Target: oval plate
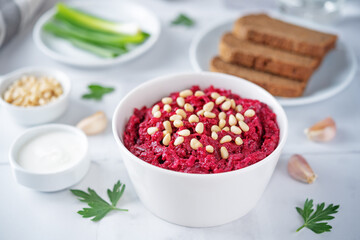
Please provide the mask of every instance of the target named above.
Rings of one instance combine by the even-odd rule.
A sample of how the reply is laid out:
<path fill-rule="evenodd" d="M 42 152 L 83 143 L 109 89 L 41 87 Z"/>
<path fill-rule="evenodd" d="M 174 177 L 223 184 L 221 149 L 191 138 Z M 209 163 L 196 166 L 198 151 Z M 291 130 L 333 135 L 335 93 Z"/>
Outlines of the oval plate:
<path fill-rule="evenodd" d="M 347 87 L 354 77 L 357 68 L 356 57 L 349 47 L 340 37 L 338 40 L 336 48 L 329 52 L 319 67 L 312 76 L 303 96 L 295 98 L 290 98 L 276 97 L 279 102 L 284 106 L 293 106 L 307 104 L 317 102 L 326 99 L 335 95 Z M 211 59 L 218 54 L 218 45 L 222 35 L 227 32 L 231 31 L 235 19 L 232 19 L 210 27 L 199 33 L 194 39 L 190 48 L 190 60 L 193 67 L 196 71 L 209 71 L 209 64 Z M 336 32 L 333 30 L 314 23 L 308 22 L 302 19 L 290 18 L 282 16 L 277 16 L 275 17 L 289 22 L 325 32 Z"/>
<path fill-rule="evenodd" d="M 38 48 L 45 54 L 53 59 L 63 63 L 80 67 L 104 67 L 127 62 L 141 55 L 151 48 L 155 43 L 157 41 L 161 31 L 161 26 L 159 20 L 152 12 L 140 5 L 128 1 L 120 2 L 111 1 L 111 2 L 98 1 L 94 2 L 89 2 L 78 2 L 70 5 L 93 14 L 99 16 L 116 21 L 129 22 L 135 22 L 139 24 L 142 30 L 150 34 L 150 37 L 143 43 L 135 47 L 128 52 L 115 58 L 108 59 L 99 57 L 95 55 L 75 47 L 67 41 L 51 34 L 47 33 L 42 30 L 43 25 L 55 14 L 56 10 L 53 8 L 44 14 L 37 22 L 34 28 L 33 35 L 34 40 Z"/>

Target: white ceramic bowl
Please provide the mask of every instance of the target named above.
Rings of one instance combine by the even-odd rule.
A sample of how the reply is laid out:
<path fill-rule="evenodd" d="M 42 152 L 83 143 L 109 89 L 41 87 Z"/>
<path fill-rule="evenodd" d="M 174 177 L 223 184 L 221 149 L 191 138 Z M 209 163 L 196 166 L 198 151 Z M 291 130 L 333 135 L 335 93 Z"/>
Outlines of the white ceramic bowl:
<path fill-rule="evenodd" d="M 88 149 L 88 141 L 86 135 L 79 129 L 68 125 L 58 124 L 50 124 L 31 128 L 27 130 L 15 140 L 10 149 L 9 156 L 10 163 L 14 177 L 18 183 L 27 187 L 40 191 L 49 192 L 61 190 L 71 186 L 80 181 L 85 175 L 89 169 L 90 161 L 87 155 Z M 20 166 L 17 160 L 20 149 L 28 142 L 35 137 L 54 130 L 57 131 L 65 131 L 74 134 L 74 136 L 78 137 L 85 150 L 81 159 L 79 159 L 67 168 L 63 170 L 46 173 L 42 173 L 31 171 Z"/>
<path fill-rule="evenodd" d="M 120 102 L 115 111 L 112 124 L 114 136 L 119 146 L 121 155 L 136 191 L 143 204 L 154 214 L 167 221 L 184 226 L 195 227 L 207 227 L 221 225 L 240 218 L 253 209 L 264 191 L 274 170 L 287 137 L 288 127 L 287 118 L 283 109 L 274 97 L 263 89 L 245 80 L 233 76 L 216 73 L 203 72 L 199 73 L 180 74 L 160 77 L 142 84 L 133 90 Z M 245 168 L 229 172 L 214 174 L 191 174 L 173 171 L 154 166 L 136 157 L 123 145 L 123 133 L 126 124 L 133 112 L 134 108 L 140 108 L 145 105 L 149 107 L 158 100 L 172 92 L 183 90 L 193 85 L 199 85 L 202 89 L 211 85 L 231 90 L 245 98 L 257 99 L 269 105 L 276 115 L 280 131 L 280 138 L 279 145 L 268 157 L 257 163 Z"/>
<path fill-rule="evenodd" d="M 69 100 L 69 95 L 71 88 L 70 81 L 66 74 L 60 71 L 53 69 L 41 67 L 30 67 L 17 70 L 6 75 L 0 77 L 0 103 L 8 112 L 13 118 L 16 122 L 22 125 L 34 125 L 41 124 L 53 121 L 59 117 L 64 113 L 67 108 Z M 5 92 L 16 80 L 20 79 L 24 75 L 32 75 L 38 77 L 45 76 L 54 77 L 60 83 L 63 88 L 63 94 L 56 99 L 52 102 L 42 106 L 26 107 L 15 106 L 4 101 L 3 97 Z"/>

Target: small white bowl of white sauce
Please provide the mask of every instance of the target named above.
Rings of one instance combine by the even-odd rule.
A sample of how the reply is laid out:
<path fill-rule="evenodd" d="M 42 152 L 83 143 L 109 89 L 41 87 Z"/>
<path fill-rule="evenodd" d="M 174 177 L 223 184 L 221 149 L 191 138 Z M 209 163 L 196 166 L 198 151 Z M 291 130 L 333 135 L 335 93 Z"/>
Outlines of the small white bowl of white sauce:
<path fill-rule="evenodd" d="M 50 124 L 31 128 L 18 137 L 12 145 L 9 153 L 10 163 L 15 178 L 18 183 L 27 187 L 40 191 L 48 192 L 61 190 L 69 187 L 80 181 L 85 175 L 89 169 L 90 161 L 87 155 L 88 149 L 88 141 L 86 135 L 80 130 L 72 126 L 60 124 Z"/>

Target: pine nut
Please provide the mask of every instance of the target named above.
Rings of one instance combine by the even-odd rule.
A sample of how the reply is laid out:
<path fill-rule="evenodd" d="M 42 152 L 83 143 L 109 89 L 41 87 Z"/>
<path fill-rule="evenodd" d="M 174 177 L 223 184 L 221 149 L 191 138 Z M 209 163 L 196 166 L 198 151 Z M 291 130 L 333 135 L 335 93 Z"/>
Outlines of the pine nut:
<path fill-rule="evenodd" d="M 14 90 L 12 89 L 10 90 L 5 92 L 4 96 L 4 100 L 7 102 L 11 102 L 12 100 L 12 94 Z"/>
<path fill-rule="evenodd" d="M 221 96 L 219 97 L 215 100 L 215 102 L 218 106 L 219 105 L 223 103 L 226 99 L 226 97 L 225 96 Z"/>
<path fill-rule="evenodd" d="M 184 107 L 185 111 L 189 112 L 193 112 L 194 110 L 193 106 L 191 104 L 187 103 L 184 105 Z"/>
<path fill-rule="evenodd" d="M 158 131 L 158 128 L 156 127 L 150 127 L 147 129 L 147 133 L 150 135 L 152 135 Z"/>
<path fill-rule="evenodd" d="M 220 127 L 216 125 L 214 125 L 211 127 L 211 131 L 216 132 L 217 132 L 221 131 Z"/>
<path fill-rule="evenodd" d="M 199 120 L 198 116 L 197 116 L 194 114 L 190 116 L 188 120 L 191 124 L 192 123 L 199 122 Z"/>
<path fill-rule="evenodd" d="M 224 112 L 220 112 L 218 116 L 220 120 L 221 119 L 226 119 L 226 113 Z"/>
<path fill-rule="evenodd" d="M 216 116 L 216 114 L 212 112 L 209 112 L 205 111 L 204 114 L 205 117 L 210 118 L 215 118 Z"/>
<path fill-rule="evenodd" d="M 220 150 L 221 156 L 223 159 L 227 159 L 229 156 L 229 154 L 227 150 L 223 145 Z"/>
<path fill-rule="evenodd" d="M 182 120 L 182 116 L 178 115 L 175 114 L 175 115 L 170 116 L 169 120 L 170 118 L 170 121 L 181 120 Z"/>
<path fill-rule="evenodd" d="M 177 103 L 179 107 L 183 107 L 185 103 L 185 99 L 182 97 L 178 97 L 176 100 Z"/>
<path fill-rule="evenodd" d="M 152 113 L 154 116 L 155 112 L 156 112 L 160 110 L 160 106 L 159 105 L 155 105 L 152 109 Z"/>
<path fill-rule="evenodd" d="M 240 145 L 243 144 L 243 140 L 239 137 L 238 136 L 235 140 L 236 145 Z"/>
<path fill-rule="evenodd" d="M 166 134 L 167 134 L 169 133 L 165 130 L 163 130 L 163 136 L 164 138 Z"/>
<path fill-rule="evenodd" d="M 179 136 L 179 137 L 176 138 L 174 142 L 174 145 L 177 146 L 183 143 L 184 141 L 184 137 Z"/>
<path fill-rule="evenodd" d="M 220 94 L 216 92 L 212 92 L 211 95 L 211 97 L 214 99 L 218 99 L 216 98 L 220 97 Z"/>
<path fill-rule="evenodd" d="M 224 119 L 220 119 L 219 122 L 219 126 L 221 129 L 225 127 L 226 123 L 226 120 Z"/>
<path fill-rule="evenodd" d="M 237 105 L 235 109 L 237 112 L 241 112 L 243 108 L 242 105 Z"/>
<path fill-rule="evenodd" d="M 214 106 L 214 102 L 210 102 L 206 103 L 203 107 L 203 110 L 206 112 L 211 112 L 213 110 Z"/>
<path fill-rule="evenodd" d="M 170 133 L 167 133 L 164 137 L 162 141 L 163 145 L 168 146 L 171 140 L 171 136 Z"/>
<path fill-rule="evenodd" d="M 229 110 L 231 106 L 231 101 L 230 100 L 226 100 L 221 106 L 221 108 L 225 111 Z"/>
<path fill-rule="evenodd" d="M 236 115 L 236 119 L 239 121 L 244 121 L 244 117 L 241 113 L 237 113 Z"/>
<path fill-rule="evenodd" d="M 181 91 L 179 94 L 179 96 L 185 98 L 189 96 L 193 95 L 193 92 L 189 89 L 188 89 Z"/>
<path fill-rule="evenodd" d="M 20 101 L 17 101 L 13 102 L 14 105 L 20 105 L 21 103 L 22 101 L 23 103 L 23 98 L 20 98 L 16 99 Z M 41 98 L 39 100 L 39 104 L 42 105 L 46 104 L 46 103 L 45 99 Z"/>
<path fill-rule="evenodd" d="M 182 109 L 177 109 L 176 112 L 177 115 L 179 115 L 184 119 L 186 119 L 187 116 L 185 111 Z"/>
<path fill-rule="evenodd" d="M 44 105 L 53 101 L 57 99 L 63 93 L 63 89 L 61 85 L 58 81 L 53 78 L 45 77 L 47 76 L 39 77 L 23 75 L 11 85 L 7 88 L 3 95 L 3 99 L 10 104 L 17 106 L 24 106 L 22 107 Z"/>
<path fill-rule="evenodd" d="M 206 151 L 210 153 L 213 153 L 214 151 L 214 147 L 210 145 L 207 145 L 206 147 Z"/>
<path fill-rule="evenodd" d="M 182 130 L 178 132 L 177 133 L 181 136 L 189 136 L 190 134 L 190 130 L 186 129 L 185 129 L 183 130 Z"/>
<path fill-rule="evenodd" d="M 241 134 L 242 132 L 242 131 L 239 127 L 235 126 L 231 126 L 231 132 L 233 132 L 235 134 Z"/>
<path fill-rule="evenodd" d="M 236 108 L 236 104 L 234 99 L 229 100 L 231 101 L 231 108 L 234 109 Z"/>
<path fill-rule="evenodd" d="M 202 91 L 198 90 L 199 91 L 196 91 L 194 95 L 197 97 L 199 97 L 204 95 L 206 94 Z"/>
<path fill-rule="evenodd" d="M 218 138 L 218 134 L 216 132 L 212 132 L 211 135 L 211 137 L 215 140 L 219 139 Z"/>
<path fill-rule="evenodd" d="M 226 126 L 227 127 L 225 127 L 221 130 L 228 131 L 230 130 L 230 128 Z"/>
<path fill-rule="evenodd" d="M 176 128 L 180 128 L 179 127 L 183 126 L 183 122 L 181 120 L 177 119 L 173 122 L 173 123 Z"/>
<path fill-rule="evenodd" d="M 204 124 L 201 122 L 197 124 L 195 128 L 195 131 L 200 134 L 202 134 L 204 130 Z"/>
<path fill-rule="evenodd" d="M 166 97 L 162 98 L 162 103 L 165 104 L 171 104 L 173 100 L 172 99 L 171 97 Z"/>
<path fill-rule="evenodd" d="M 253 117 L 255 115 L 255 111 L 253 109 L 249 109 L 245 111 L 244 116 L 249 117 Z"/>
<path fill-rule="evenodd" d="M 172 109 L 170 105 L 169 104 L 165 104 L 163 108 L 164 110 L 165 111 L 169 113 L 170 111 L 171 113 L 171 109 Z"/>
<path fill-rule="evenodd" d="M 225 135 L 225 136 L 221 138 L 220 143 L 223 144 L 221 143 L 231 142 L 232 139 L 230 135 Z"/>
<path fill-rule="evenodd" d="M 163 125 L 165 129 L 168 133 L 172 133 L 172 129 L 170 121 L 165 121 L 164 120 Z"/>
<path fill-rule="evenodd" d="M 196 138 L 192 138 L 194 139 L 191 139 L 190 144 L 191 148 L 195 150 L 199 149 L 197 148 L 203 147 L 203 146 L 200 141 L 199 142 Z"/>
<path fill-rule="evenodd" d="M 237 124 L 237 120 L 234 115 L 231 114 L 229 117 L 229 125 L 232 126 L 236 125 Z"/>
<path fill-rule="evenodd" d="M 198 116 L 203 116 L 205 111 L 203 110 L 199 110 L 197 113 Z"/>
<path fill-rule="evenodd" d="M 160 118 L 161 116 L 161 112 L 159 111 L 156 112 L 152 115 L 156 118 Z"/>
<path fill-rule="evenodd" d="M 243 121 L 239 121 L 239 125 L 241 129 L 245 132 L 249 131 L 249 126 Z"/>

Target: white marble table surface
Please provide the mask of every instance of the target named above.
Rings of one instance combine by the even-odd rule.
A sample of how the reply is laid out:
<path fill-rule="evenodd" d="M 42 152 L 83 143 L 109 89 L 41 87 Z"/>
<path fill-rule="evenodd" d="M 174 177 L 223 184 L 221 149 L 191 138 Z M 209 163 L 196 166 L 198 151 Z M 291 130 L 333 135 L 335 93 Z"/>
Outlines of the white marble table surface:
<path fill-rule="evenodd" d="M 128 185 L 119 205 L 130 210 L 126 213 L 111 213 L 98 223 L 80 217 L 76 212 L 86 205 L 77 200 L 68 190 L 52 193 L 43 193 L 34 191 L 17 184 L 12 176 L 7 156 L 10 145 L 15 138 L 27 128 L 15 124 L 4 110 L 0 108 L 0 240 L 25 239 L 201 239 L 359 239 L 360 213 L 360 116 L 360 72 L 357 72 L 354 80 L 348 88 L 336 96 L 325 101 L 304 106 L 285 108 L 290 124 L 288 141 L 267 189 L 255 209 L 241 219 L 219 227 L 207 228 L 187 228 L 168 223 L 152 215 L 141 203 L 135 193 L 121 158 L 109 127 L 104 134 L 88 138 L 92 163 L 87 176 L 73 188 L 85 189 L 90 186 L 104 196 L 106 188 L 111 187 L 119 179 Z M 65 114 L 55 123 L 75 124 L 84 117 L 98 110 L 104 110 L 110 118 L 119 100 L 130 90 L 139 84 L 154 77 L 171 73 L 192 71 L 188 54 L 189 46 L 194 35 L 209 24 L 230 16 L 236 16 L 242 11 L 253 11 L 266 10 L 276 7 L 272 2 L 256 0 L 248 4 L 244 0 L 239 9 L 229 8 L 228 1 L 207 1 L 193 0 L 163 1 L 157 0 L 149 1 L 139 1 L 157 13 L 162 23 L 163 31 L 159 41 L 146 55 L 127 64 L 105 69 L 78 69 L 62 65 L 49 59 L 35 47 L 31 34 L 33 23 L 13 39 L 11 43 L 0 50 L 0 75 L 27 66 L 49 66 L 65 71 L 72 79 L 71 105 Z M 331 221 L 333 232 L 317 235 L 306 229 L 296 234 L 295 230 L 302 224 L 302 220 L 295 210 L 295 206 L 301 206 L 306 198 L 312 198 L 317 202 L 337 203 L 341 205 L 340 210 L 335 219 Z M 333 25 L 339 33 L 353 48 L 358 59 L 360 55 L 360 2 L 350 1 L 345 9 L 343 18 Z M 286 166 L 289 156 L 295 153 L 304 154 L 318 175 L 318 180 L 311 186 L 294 181 L 287 175 Z M 314 143 L 307 140 L 302 130 L 314 122 L 331 115 L 336 121 L 338 128 L 338 135 L 334 141 L 324 144 Z M 105 97 L 101 103 L 80 99 L 89 83 L 98 83 L 115 87 L 117 91 Z M 180 12 L 184 12 L 196 18 L 197 24 L 194 28 L 172 27 L 168 23 Z M 43 11 L 51 7 L 53 0 L 45 3 Z"/>

